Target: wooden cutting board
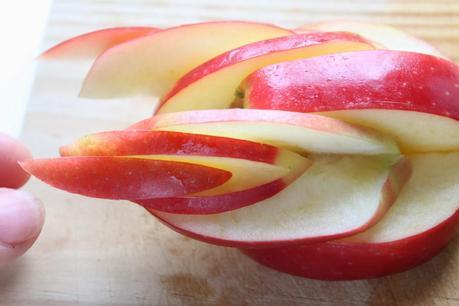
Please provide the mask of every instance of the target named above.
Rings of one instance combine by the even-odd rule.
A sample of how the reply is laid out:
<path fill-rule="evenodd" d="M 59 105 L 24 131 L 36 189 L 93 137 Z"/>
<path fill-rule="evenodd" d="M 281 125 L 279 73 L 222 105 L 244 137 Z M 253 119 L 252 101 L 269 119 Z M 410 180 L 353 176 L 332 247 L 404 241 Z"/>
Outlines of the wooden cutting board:
<path fill-rule="evenodd" d="M 33 249 L 23 258 L 0 272 L 0 305 L 274 305 L 459 305 L 459 243 L 458 239 L 432 261 L 408 272 L 384 278 L 365 281 L 341 282 L 321 282 L 282 274 L 260 266 L 233 249 L 213 246 L 187 239 L 173 232 L 152 218 L 143 209 L 127 203 L 89 199 L 52 189 L 33 179 L 25 188 L 42 199 L 47 209 L 47 221 L 42 234 Z M 303 23 L 327 19 L 350 19 L 393 24 L 427 40 L 457 62 L 459 58 L 459 5 L 458 1 L 340 1 L 250 1 L 242 0 L 220 1 L 150 0 L 121 1 L 60 0 L 55 2 L 44 43 L 46 47 L 73 35 L 102 27 L 132 25 L 167 26 L 199 21 L 219 19 L 244 19 L 277 23 L 286 26 L 297 26 Z M 96 101 L 75 99 L 83 74 L 89 65 L 82 63 L 42 63 L 38 68 L 35 85 L 29 105 L 23 139 L 37 157 L 57 156 L 57 148 L 81 135 L 102 130 L 119 129 L 150 114 L 155 101 L 151 99 L 135 99 L 120 101 Z"/>

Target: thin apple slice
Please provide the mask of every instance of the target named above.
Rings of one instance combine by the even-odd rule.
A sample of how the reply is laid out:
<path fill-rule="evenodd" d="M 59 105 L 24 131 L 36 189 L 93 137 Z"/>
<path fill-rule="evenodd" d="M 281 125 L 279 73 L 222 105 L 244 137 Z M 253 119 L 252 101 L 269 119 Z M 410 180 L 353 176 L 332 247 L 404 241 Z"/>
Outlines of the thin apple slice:
<path fill-rule="evenodd" d="M 459 231 L 459 153 L 436 153 L 415 155 L 410 157 L 413 168 L 413 175 L 401 192 L 395 203 L 380 222 L 365 232 L 337 241 L 308 245 L 298 245 L 289 247 L 260 250 L 244 250 L 244 252 L 261 263 L 281 271 L 306 277 L 331 280 L 356 279 L 378 277 L 403 271 L 425 262 L 439 252 Z"/>
<path fill-rule="evenodd" d="M 360 156 L 318 155 L 311 157 L 313 163 L 309 169 L 285 189 L 268 199 L 244 208 L 214 215 L 196 216 L 170 214 L 149 209 L 153 214 L 176 231 L 193 238 L 221 245 L 237 247 L 272 246 L 285 245 L 303 242 L 309 243 L 329 240 L 347 236 L 363 231 L 377 222 L 394 201 L 400 189 L 408 178 L 410 173 L 410 165 L 406 160 L 397 156 Z"/>
<path fill-rule="evenodd" d="M 293 34 L 290 30 L 283 29 L 272 25 L 257 23 L 233 21 L 222 21 L 192 24 L 166 29 L 119 45 L 109 49 L 97 59 L 86 78 L 81 91 L 81 96 L 91 98 L 117 98 L 142 95 L 153 96 L 160 96 L 170 89 L 177 80 L 188 71 L 200 64 L 223 52 L 251 42 Z"/>
<path fill-rule="evenodd" d="M 60 189 L 92 197 L 111 199 L 125 199 L 129 200 L 179 196 L 198 192 L 218 186 L 223 184 L 231 178 L 231 173 L 227 171 L 199 165 L 175 161 L 122 157 L 67 157 L 51 159 L 38 159 L 25 161 L 20 164 L 26 171 L 48 184 Z"/>
<path fill-rule="evenodd" d="M 341 20 L 343 21 L 330 21 L 304 25 L 294 30 L 298 33 L 324 31 L 322 32 L 337 31 L 345 31 L 355 33 L 360 35 L 372 42 L 376 46 L 385 49 L 417 52 L 441 57 L 445 57 L 440 51 L 426 42 L 394 27 L 382 24 L 348 21 Z"/>
<path fill-rule="evenodd" d="M 158 28 L 148 27 L 119 27 L 113 28 L 104 29 L 87 33 L 71 38 L 52 47 L 41 54 L 39 58 L 44 59 L 83 59 L 87 58 L 92 59 L 96 57 L 108 49 L 114 46 L 130 40 L 149 35 L 158 31 Z"/>
<path fill-rule="evenodd" d="M 151 129 L 165 131 L 173 131 L 207 135 L 222 136 L 248 140 L 286 148 L 301 153 L 312 152 L 321 153 L 354 154 L 372 155 L 377 154 L 395 154 L 399 152 L 397 146 L 393 140 L 370 129 L 359 127 L 337 120 L 322 116 L 311 114 L 271 110 L 228 109 L 224 110 L 213 110 L 191 111 L 158 115 L 140 122 L 130 127 L 132 129 Z"/>
<path fill-rule="evenodd" d="M 276 63 L 302 58 L 307 58 L 325 54 L 336 53 L 348 51 L 367 50 L 375 48 L 359 36 L 354 34 L 341 32 L 330 32 L 328 33 L 315 33 L 300 35 L 294 35 L 255 42 L 227 52 L 220 55 L 190 71 L 180 79 L 161 101 L 158 113 L 165 113 L 189 110 L 226 108 L 230 107 L 234 99 L 236 90 L 241 81 L 252 72 L 264 66 Z"/>
<path fill-rule="evenodd" d="M 272 164 L 276 164 L 276 160 L 283 154 L 284 150 L 268 145 L 243 140 L 221 137 L 194 134 L 177 132 L 142 130 L 122 130 L 116 131 L 102 132 L 85 136 L 79 139 L 72 144 L 61 147 L 60 152 L 62 156 L 118 156 L 141 155 L 163 154 L 176 155 L 194 155 L 237 158 L 267 163 Z"/>
<path fill-rule="evenodd" d="M 228 193 L 215 196 L 190 197 L 153 199 L 137 201 L 134 201 L 148 209 L 152 209 L 165 212 L 179 214 L 215 214 L 237 209 L 262 201 L 273 196 L 285 188 L 306 171 L 311 164 L 311 160 L 304 158 L 295 158 L 289 165 L 290 170 L 286 175 L 281 178 L 265 184 L 237 192 Z"/>
<path fill-rule="evenodd" d="M 428 55 L 408 52 L 383 50 L 375 50 L 323 56 L 315 58 L 272 65 L 259 70 L 248 77 L 241 86 L 245 107 L 260 109 L 276 109 L 299 112 L 315 112 L 351 123 L 376 129 L 394 138 L 404 153 L 459 150 L 459 107 L 457 102 L 459 98 L 459 67 L 452 62 Z"/>
<path fill-rule="evenodd" d="M 197 164 L 225 170 L 232 173 L 232 178 L 220 186 L 198 193 L 187 196 L 212 196 L 241 191 L 281 179 L 300 161 L 307 161 L 303 157 L 290 151 L 266 145 L 242 140 L 220 137 L 172 132 L 137 130 L 119 131 L 105 132 L 86 136 L 72 144 L 61 148 L 61 154 L 65 156 L 138 156 L 144 158 L 164 159 L 175 161 Z"/>
<path fill-rule="evenodd" d="M 223 170 L 231 173 L 231 178 L 222 184 L 213 188 L 194 193 L 187 194 L 188 197 L 214 196 L 241 191 L 258 186 L 263 185 L 281 178 L 287 174 L 292 162 L 294 163 L 297 159 L 304 159 L 300 155 L 284 150 L 283 154 L 279 156 L 275 164 L 259 162 L 244 159 L 209 156 L 197 156 L 175 155 L 160 155 L 138 156 L 142 158 L 151 158 L 157 160 L 177 161 L 178 162 L 189 163 Z"/>

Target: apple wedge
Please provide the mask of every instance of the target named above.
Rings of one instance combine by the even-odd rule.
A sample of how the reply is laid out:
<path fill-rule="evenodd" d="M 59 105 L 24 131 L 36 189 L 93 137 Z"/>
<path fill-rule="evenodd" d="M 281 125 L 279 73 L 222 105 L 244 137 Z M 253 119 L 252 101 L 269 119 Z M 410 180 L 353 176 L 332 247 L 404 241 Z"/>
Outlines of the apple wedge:
<path fill-rule="evenodd" d="M 459 153 L 435 153 L 414 155 L 410 158 L 413 166 L 413 175 L 401 192 L 396 201 L 381 221 L 367 231 L 351 237 L 331 242 L 308 245 L 299 245 L 282 248 L 275 248 L 262 250 L 248 249 L 243 252 L 259 262 L 272 268 L 285 272 L 310 278 L 333 280 L 357 279 L 378 277 L 407 270 L 426 261 L 438 253 L 455 235 L 459 229 Z"/>
<path fill-rule="evenodd" d="M 371 42 L 376 46 L 385 49 L 416 52 L 442 57 L 446 57 L 435 48 L 426 42 L 405 32 L 391 26 L 382 24 L 348 21 L 343 20 L 341 21 L 331 21 L 312 24 L 307 24 L 295 29 L 295 32 L 300 33 L 305 33 L 321 31 L 321 32 L 340 31 L 352 32 L 360 35 Z"/>
<path fill-rule="evenodd" d="M 102 156 L 123 156 L 138 157 L 145 159 L 165 160 L 202 165 L 208 167 L 221 169 L 231 173 L 232 177 L 222 185 L 197 193 L 191 194 L 187 196 L 212 196 L 241 191 L 277 180 L 288 174 L 289 170 L 299 161 L 306 159 L 294 152 L 270 146 L 246 141 L 220 137 L 169 132 L 126 130 L 101 133 L 87 136 L 73 144 L 62 148 L 61 152 L 64 156 L 79 155 Z"/>
<path fill-rule="evenodd" d="M 161 99 L 158 113 L 165 113 L 201 109 L 229 108 L 233 101 L 236 90 L 241 81 L 252 72 L 264 66 L 276 63 L 302 58 L 307 58 L 325 54 L 336 53 L 350 51 L 375 49 L 374 47 L 359 36 L 354 34 L 341 32 L 330 32 L 328 33 L 315 33 L 299 35 L 294 35 L 255 42 L 227 52 L 220 55 L 190 71 L 176 82 L 174 87 Z"/>
<path fill-rule="evenodd" d="M 165 29 L 161 31 L 123 43 L 109 49 L 98 57 L 85 80 L 80 95 L 89 98 L 118 98 L 143 95 L 152 96 L 160 96 L 170 89 L 177 80 L 189 70 L 223 52 L 251 42 L 293 34 L 291 31 L 272 25 L 258 23 L 233 21 L 221 21 L 192 24 Z"/>
<path fill-rule="evenodd" d="M 329 240 L 347 236 L 363 231 L 378 221 L 394 201 L 400 189 L 408 178 L 410 173 L 410 165 L 406 160 L 397 156 L 355 156 L 333 155 L 313 155 L 311 167 L 286 188 L 272 197 L 256 204 L 239 209 L 214 215 L 194 216 L 170 214 L 149 209 L 150 212 L 171 228 L 190 237 L 215 244 L 236 247 L 275 246 L 306 242 L 310 243 Z"/>
<path fill-rule="evenodd" d="M 146 200 L 140 200 L 134 201 L 148 209 L 153 209 L 159 211 L 178 214 L 197 215 L 222 213 L 228 211 L 237 209 L 257 203 L 273 196 L 288 186 L 311 166 L 311 160 L 304 158 L 295 158 L 290 162 L 288 174 L 278 179 L 265 184 L 243 190 L 238 192 L 234 192 L 213 196 L 163 198 L 158 198 Z"/>
<path fill-rule="evenodd" d="M 378 154 L 399 154 L 398 148 L 394 141 L 370 129 L 360 127 L 327 117 L 311 114 L 271 110 L 231 109 L 223 110 L 207 110 L 172 113 L 157 115 L 133 125 L 129 129 L 147 129 L 182 132 L 198 134 L 229 137 L 248 140 L 286 148 L 303 154 L 307 152 L 324 153 L 373 155 Z"/>
<path fill-rule="evenodd" d="M 19 163 L 26 171 L 48 184 L 60 189 L 92 197 L 111 199 L 147 199 L 157 197 L 174 197 L 194 193 L 215 187 L 223 184 L 231 178 L 231 173 L 224 170 L 193 164 L 159 159 L 103 156 L 87 157 L 68 157 L 49 159 L 39 159 L 29 160 Z"/>
<path fill-rule="evenodd" d="M 119 27 L 117 28 L 112 28 L 104 29 L 83 34 L 64 41 L 42 53 L 39 58 L 42 59 L 91 59 L 95 58 L 106 50 L 118 44 L 157 32 L 159 29 L 151 27 Z"/>
<path fill-rule="evenodd" d="M 408 52 L 383 50 L 375 50 L 329 55 L 310 59 L 293 61 L 269 66 L 261 69 L 250 75 L 243 83 L 240 88 L 244 106 L 248 108 L 265 109 L 275 109 L 299 112 L 314 112 L 351 123 L 376 129 L 393 138 L 404 153 L 459 150 L 459 144 L 459 83 L 459 67 L 452 62 L 428 55 Z"/>

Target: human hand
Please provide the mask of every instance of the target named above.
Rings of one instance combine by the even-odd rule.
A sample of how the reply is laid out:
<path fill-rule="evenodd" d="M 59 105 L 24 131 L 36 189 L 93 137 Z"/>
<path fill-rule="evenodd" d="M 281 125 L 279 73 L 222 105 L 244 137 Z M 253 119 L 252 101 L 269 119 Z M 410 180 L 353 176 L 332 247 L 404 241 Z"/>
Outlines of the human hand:
<path fill-rule="evenodd" d="M 30 176 L 19 166 L 18 161 L 30 158 L 32 157 L 26 147 L 13 138 L 0 133 L 0 267 L 5 265 L 11 262 L 26 252 L 32 245 L 38 236 L 42 228 L 44 221 L 44 208 L 40 201 L 34 198 L 30 193 L 16 189 L 25 184 Z"/>

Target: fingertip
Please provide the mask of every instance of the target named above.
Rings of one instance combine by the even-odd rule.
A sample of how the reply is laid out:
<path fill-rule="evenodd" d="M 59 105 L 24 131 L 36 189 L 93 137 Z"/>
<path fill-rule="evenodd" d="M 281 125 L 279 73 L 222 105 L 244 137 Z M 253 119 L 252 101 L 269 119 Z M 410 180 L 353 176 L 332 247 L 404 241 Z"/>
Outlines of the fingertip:
<path fill-rule="evenodd" d="M 13 260 L 21 255 L 30 248 L 40 233 L 44 223 L 45 215 L 44 207 L 41 202 L 26 191 L 4 188 L 0 188 L 0 266 L 5 264 Z"/>

